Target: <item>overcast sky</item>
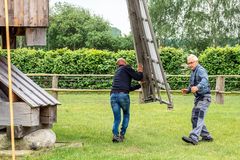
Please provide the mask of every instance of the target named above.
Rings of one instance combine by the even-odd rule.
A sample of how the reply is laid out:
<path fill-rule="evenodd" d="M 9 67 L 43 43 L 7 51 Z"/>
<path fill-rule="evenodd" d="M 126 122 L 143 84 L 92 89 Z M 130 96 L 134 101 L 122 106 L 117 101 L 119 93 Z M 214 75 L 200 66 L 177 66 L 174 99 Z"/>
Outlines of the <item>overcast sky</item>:
<path fill-rule="evenodd" d="M 110 25 L 111 23 L 113 27 L 116 27 L 121 30 L 123 34 L 129 34 L 130 30 L 130 24 L 128 16 L 128 12 L 127 7 L 126 0 L 50 0 L 50 6 L 57 2 L 65 2 L 79 6 L 84 8 L 90 10 L 90 12 L 97 15 L 102 17 L 106 20 L 110 22 Z"/>

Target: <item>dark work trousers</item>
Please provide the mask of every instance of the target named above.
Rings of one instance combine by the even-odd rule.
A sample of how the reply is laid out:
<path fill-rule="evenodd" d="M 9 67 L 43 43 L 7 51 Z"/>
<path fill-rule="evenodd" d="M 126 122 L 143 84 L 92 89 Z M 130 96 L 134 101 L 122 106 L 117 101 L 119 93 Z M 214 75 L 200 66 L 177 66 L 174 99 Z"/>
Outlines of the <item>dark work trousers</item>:
<path fill-rule="evenodd" d="M 199 99 L 197 98 L 195 98 L 194 102 L 194 106 L 192 112 L 192 116 L 191 120 L 192 124 L 192 129 L 193 129 L 190 133 L 190 138 L 191 138 L 196 141 L 200 140 L 199 139 L 199 136 L 204 137 L 211 137 L 210 133 L 209 133 L 205 124 L 204 121 L 205 115 L 206 117 L 207 110 L 211 102 L 211 96 L 212 95 L 208 94 L 203 97 Z"/>

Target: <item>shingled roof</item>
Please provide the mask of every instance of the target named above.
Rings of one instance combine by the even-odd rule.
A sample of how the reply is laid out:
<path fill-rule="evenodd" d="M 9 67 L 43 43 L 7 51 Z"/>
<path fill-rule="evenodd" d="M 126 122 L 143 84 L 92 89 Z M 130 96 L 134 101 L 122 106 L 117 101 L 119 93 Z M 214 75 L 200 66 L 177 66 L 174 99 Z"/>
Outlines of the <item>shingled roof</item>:
<path fill-rule="evenodd" d="M 12 74 L 12 89 L 15 94 L 31 107 L 39 107 L 54 106 L 60 104 L 56 99 L 43 89 L 39 86 L 23 73 L 15 66 L 11 64 Z M 8 69 L 7 65 L 7 61 L 4 57 L 0 57 L 0 82 L 7 87 L 8 87 L 8 73 L 7 69 Z"/>

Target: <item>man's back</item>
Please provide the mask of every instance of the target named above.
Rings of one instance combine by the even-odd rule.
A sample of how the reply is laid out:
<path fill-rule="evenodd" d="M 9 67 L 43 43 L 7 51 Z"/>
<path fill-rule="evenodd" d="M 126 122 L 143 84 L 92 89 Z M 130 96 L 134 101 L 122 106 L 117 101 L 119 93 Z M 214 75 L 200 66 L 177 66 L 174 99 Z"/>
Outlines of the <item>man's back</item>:
<path fill-rule="evenodd" d="M 127 92 L 129 92 L 135 89 L 134 87 L 131 87 L 131 83 L 132 79 L 140 81 L 143 77 L 143 73 L 141 72 L 137 72 L 134 70 L 128 65 L 120 65 L 115 73 L 115 75 L 113 79 L 112 90 L 113 91 L 121 90 Z"/>

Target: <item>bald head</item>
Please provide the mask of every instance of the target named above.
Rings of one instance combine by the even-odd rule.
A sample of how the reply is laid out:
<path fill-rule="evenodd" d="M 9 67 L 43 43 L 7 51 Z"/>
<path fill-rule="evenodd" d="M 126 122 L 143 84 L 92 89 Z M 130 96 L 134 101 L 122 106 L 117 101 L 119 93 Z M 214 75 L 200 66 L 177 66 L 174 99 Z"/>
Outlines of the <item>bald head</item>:
<path fill-rule="evenodd" d="M 122 65 L 126 65 L 127 64 L 125 59 L 123 58 L 119 58 L 116 63 L 118 66 Z"/>

